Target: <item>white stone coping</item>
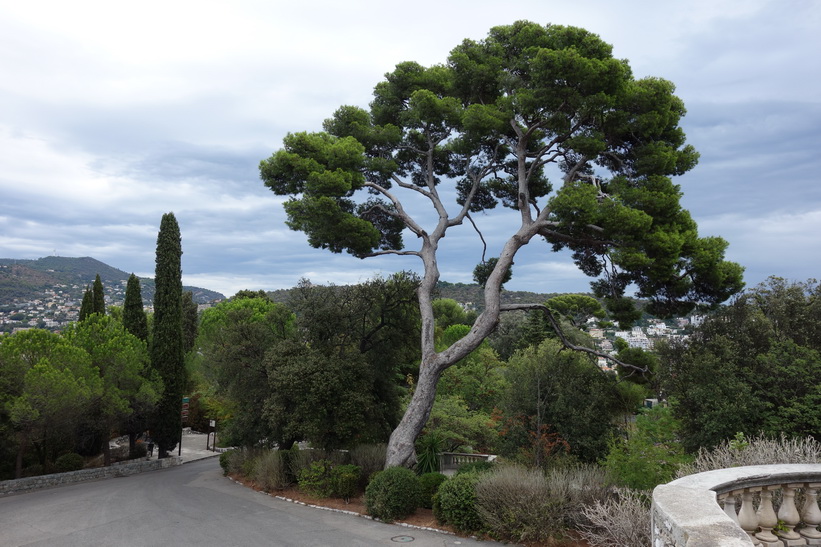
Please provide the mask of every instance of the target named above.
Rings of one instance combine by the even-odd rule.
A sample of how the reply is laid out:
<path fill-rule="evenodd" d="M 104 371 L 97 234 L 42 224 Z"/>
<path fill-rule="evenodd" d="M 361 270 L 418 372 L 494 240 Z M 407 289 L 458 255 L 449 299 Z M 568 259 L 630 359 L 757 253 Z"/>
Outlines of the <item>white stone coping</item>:
<path fill-rule="evenodd" d="M 717 494 L 740 489 L 790 483 L 821 482 L 821 464 L 775 464 L 722 469 L 690 475 L 656 487 L 653 492 L 653 502 L 651 523 L 654 547 L 678 547 L 753 546 L 752 542 L 744 531 L 721 509 L 716 500 Z"/>

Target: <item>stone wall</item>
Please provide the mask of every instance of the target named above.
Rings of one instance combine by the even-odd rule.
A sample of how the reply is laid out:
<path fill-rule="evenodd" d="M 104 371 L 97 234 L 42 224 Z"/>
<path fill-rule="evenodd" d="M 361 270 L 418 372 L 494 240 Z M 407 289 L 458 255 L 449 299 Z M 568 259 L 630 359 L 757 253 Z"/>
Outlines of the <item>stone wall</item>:
<path fill-rule="evenodd" d="M 36 490 L 81 482 L 116 477 L 121 477 L 165 468 L 181 464 L 181 458 L 174 456 L 170 456 L 164 459 L 144 460 L 135 460 L 117 463 L 107 467 L 92 468 L 69 472 L 51 474 L 12 480 L 0 481 L 0 496 L 27 492 Z"/>

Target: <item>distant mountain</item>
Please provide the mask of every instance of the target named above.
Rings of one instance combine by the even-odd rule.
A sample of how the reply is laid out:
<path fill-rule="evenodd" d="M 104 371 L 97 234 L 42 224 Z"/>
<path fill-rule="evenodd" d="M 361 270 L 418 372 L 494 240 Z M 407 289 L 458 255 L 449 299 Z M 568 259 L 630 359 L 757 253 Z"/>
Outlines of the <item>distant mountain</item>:
<path fill-rule="evenodd" d="M 484 296 L 483 289 L 479 284 L 452 283 L 441 280 L 437 285 L 437 297 L 454 299 L 466 308 L 480 312 L 484 309 Z M 528 303 L 542 303 L 560 293 L 536 293 L 524 291 L 511 291 L 503 290 L 501 294 L 501 304 Z M 295 289 L 281 289 L 268 292 L 269 297 L 276 302 L 287 303 Z"/>
<path fill-rule="evenodd" d="M 123 295 L 129 274 L 90 257 L 75 258 L 51 256 L 34 260 L 18 259 L 0 259 L 0 305 L 6 305 L 16 299 L 35 299 L 45 291 L 61 285 L 63 291 L 80 298 L 86 287 L 92 285 L 97 274 L 99 274 L 107 295 L 114 301 L 123 299 L 117 297 Z M 183 291 L 192 291 L 195 303 L 204 303 L 226 298 L 221 293 L 197 287 L 184 286 Z M 153 301 L 154 281 L 149 278 L 140 278 L 142 297 L 148 305 Z"/>

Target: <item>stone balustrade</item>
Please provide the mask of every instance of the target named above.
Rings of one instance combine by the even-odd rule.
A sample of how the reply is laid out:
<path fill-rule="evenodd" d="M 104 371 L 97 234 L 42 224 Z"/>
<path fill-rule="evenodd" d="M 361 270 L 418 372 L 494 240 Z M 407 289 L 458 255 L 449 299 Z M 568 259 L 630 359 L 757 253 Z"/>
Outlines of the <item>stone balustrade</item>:
<path fill-rule="evenodd" d="M 788 547 L 808 545 L 821 545 L 821 512 L 817 499 L 821 490 L 821 464 L 784 464 L 751 466 L 724 469 L 695 474 L 659 486 L 654 490 L 651 522 L 653 547 L 732 547 L 737 546 Z"/>
<path fill-rule="evenodd" d="M 480 454 L 454 453 L 445 452 L 439 454 L 440 471 L 444 474 L 452 474 L 461 466 L 465 464 L 483 461 L 492 461 L 496 459 L 496 455 Z"/>

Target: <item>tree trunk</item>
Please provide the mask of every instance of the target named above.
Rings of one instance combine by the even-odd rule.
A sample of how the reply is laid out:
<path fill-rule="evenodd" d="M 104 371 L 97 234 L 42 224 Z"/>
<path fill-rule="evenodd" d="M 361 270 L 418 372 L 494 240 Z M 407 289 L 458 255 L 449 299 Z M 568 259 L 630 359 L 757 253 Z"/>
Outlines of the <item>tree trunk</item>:
<path fill-rule="evenodd" d="M 17 479 L 22 478 L 23 458 L 25 451 L 27 447 L 27 435 L 22 430 L 19 434 L 19 446 L 16 459 L 15 472 L 15 478 Z"/>
<path fill-rule="evenodd" d="M 423 364 L 420 368 L 419 378 L 409 405 L 401 421 L 391 434 L 387 450 L 385 468 L 398 466 L 411 467 L 416 463 L 415 442 L 427 422 L 435 399 L 437 383 L 441 374 L 441 367 L 430 364 Z"/>

